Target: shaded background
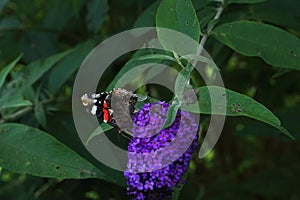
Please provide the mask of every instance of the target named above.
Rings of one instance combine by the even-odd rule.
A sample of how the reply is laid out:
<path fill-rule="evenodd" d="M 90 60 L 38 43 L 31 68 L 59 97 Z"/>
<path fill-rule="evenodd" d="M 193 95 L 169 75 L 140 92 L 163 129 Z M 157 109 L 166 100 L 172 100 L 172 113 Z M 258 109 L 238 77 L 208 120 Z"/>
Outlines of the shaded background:
<path fill-rule="evenodd" d="M 206 45 L 206 50 L 210 53 L 221 70 L 223 79 L 226 87 L 252 97 L 264 105 L 277 115 L 287 129 L 294 134 L 298 141 L 293 141 L 283 135 L 276 129 L 257 121 L 241 117 L 227 117 L 226 123 L 220 139 L 212 152 L 205 158 L 200 160 L 195 157 L 190 166 L 190 174 L 179 199 L 284 199 L 295 200 L 300 199 L 300 155 L 299 134 L 300 89 L 299 72 L 279 69 L 266 64 L 262 59 L 242 56 L 210 37 Z M 32 62 L 69 49 L 73 49 L 72 53 L 56 65 L 33 86 L 35 93 L 42 86 L 40 98 L 49 99 L 43 106 L 42 111 L 32 111 L 11 121 L 22 123 L 45 130 L 89 160 L 94 160 L 84 149 L 74 127 L 71 110 L 71 93 L 76 71 L 85 57 L 94 46 L 106 38 L 122 31 L 136 27 L 155 25 L 155 9 L 160 1 L 153 1 L 140 0 L 132 1 L 110 0 L 93 0 L 89 1 L 79 0 L 51 0 L 47 1 L 31 0 L 0 0 L 0 69 L 13 60 L 22 53 L 23 57 L 9 79 L 18 81 L 18 72 Z M 126 188 L 105 181 L 93 179 L 79 180 L 67 180 L 49 179 L 17 174 L 7 170 L 0 168 L 0 199 L 7 199 L 91 199 L 125 199 Z M 240 19 L 248 19 L 265 22 L 282 28 L 300 38 L 300 3 L 296 0 L 270 0 L 263 3 L 252 5 L 232 5 L 225 9 L 219 24 Z M 98 90 L 104 90 L 109 83 L 130 57 L 132 55 L 126 55 L 114 63 L 102 78 Z M 214 2 L 208 4 L 207 0 L 193 0 L 200 23 L 205 23 L 202 18 L 215 15 Z M 150 96 L 160 98 L 166 89 L 151 85 L 146 88 Z M 203 122 L 204 131 L 207 123 Z M 205 120 L 208 116 L 200 116 Z"/>

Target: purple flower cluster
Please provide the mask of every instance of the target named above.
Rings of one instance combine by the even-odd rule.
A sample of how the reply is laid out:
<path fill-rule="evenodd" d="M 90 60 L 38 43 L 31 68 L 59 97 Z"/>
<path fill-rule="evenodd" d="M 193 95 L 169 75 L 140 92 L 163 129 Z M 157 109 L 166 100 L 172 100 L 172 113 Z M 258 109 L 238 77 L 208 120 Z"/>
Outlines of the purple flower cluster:
<path fill-rule="evenodd" d="M 190 113 L 182 111 L 178 111 L 174 123 L 168 128 L 161 130 L 165 119 L 169 104 L 163 102 L 159 102 L 154 104 L 145 104 L 143 108 L 137 113 L 133 117 L 134 124 L 132 130 L 133 137 L 130 142 L 128 148 L 128 157 L 127 170 L 124 174 L 127 179 L 127 190 L 132 199 L 167 199 L 171 197 L 174 187 L 178 186 L 183 183 L 182 176 L 186 171 L 193 152 L 197 148 L 198 142 L 198 126 L 194 118 Z"/>

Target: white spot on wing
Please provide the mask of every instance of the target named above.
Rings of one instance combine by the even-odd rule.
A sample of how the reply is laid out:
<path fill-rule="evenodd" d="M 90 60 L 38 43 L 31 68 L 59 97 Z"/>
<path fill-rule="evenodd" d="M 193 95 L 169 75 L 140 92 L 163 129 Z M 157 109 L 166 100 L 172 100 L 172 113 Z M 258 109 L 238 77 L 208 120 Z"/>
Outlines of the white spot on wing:
<path fill-rule="evenodd" d="M 92 94 L 91 97 L 94 98 L 99 98 L 100 96 L 100 94 Z"/>
<path fill-rule="evenodd" d="M 94 105 L 91 110 L 91 114 L 94 115 L 96 115 L 97 108 L 98 107 Z"/>

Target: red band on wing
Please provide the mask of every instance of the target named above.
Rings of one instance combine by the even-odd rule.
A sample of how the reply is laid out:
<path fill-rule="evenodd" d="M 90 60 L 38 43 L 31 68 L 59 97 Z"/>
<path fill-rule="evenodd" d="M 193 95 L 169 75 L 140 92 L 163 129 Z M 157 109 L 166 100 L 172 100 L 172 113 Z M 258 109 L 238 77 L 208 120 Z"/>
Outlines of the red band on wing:
<path fill-rule="evenodd" d="M 103 104 L 103 110 L 102 108 L 103 114 L 104 122 L 111 122 L 112 120 L 112 118 L 109 113 L 108 108 L 106 101 L 104 101 Z"/>

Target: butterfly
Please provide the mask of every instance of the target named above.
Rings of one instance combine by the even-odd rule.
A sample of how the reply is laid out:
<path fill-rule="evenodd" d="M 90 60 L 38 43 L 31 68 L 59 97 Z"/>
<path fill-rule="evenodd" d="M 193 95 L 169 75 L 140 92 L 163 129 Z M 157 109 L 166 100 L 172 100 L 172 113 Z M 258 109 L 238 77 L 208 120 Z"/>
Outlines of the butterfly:
<path fill-rule="evenodd" d="M 130 131 L 131 117 L 132 119 L 135 109 L 135 105 L 138 99 L 137 95 L 131 91 L 121 88 L 117 88 L 119 89 L 114 89 L 108 92 L 102 92 L 98 94 L 85 94 L 81 96 L 81 101 L 83 105 L 90 114 L 95 115 L 98 119 L 100 123 L 104 122 L 116 128 L 118 132 L 126 131 Z"/>

